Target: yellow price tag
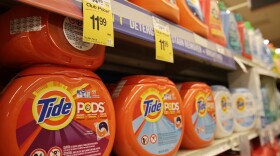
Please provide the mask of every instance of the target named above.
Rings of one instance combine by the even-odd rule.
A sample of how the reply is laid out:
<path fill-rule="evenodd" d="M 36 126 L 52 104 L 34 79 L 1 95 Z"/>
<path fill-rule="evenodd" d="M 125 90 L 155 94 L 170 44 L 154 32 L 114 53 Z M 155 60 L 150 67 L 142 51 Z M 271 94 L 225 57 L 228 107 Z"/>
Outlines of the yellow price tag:
<path fill-rule="evenodd" d="M 168 62 L 172 63 L 174 62 L 173 53 L 173 49 L 170 35 L 169 24 L 155 17 L 153 17 L 153 23 L 155 36 L 156 52 L 156 60 L 159 60 Z"/>
<path fill-rule="evenodd" d="M 113 16 L 111 8 L 111 4 L 110 0 L 83 0 L 83 40 L 84 42 L 88 42 L 109 46 L 114 47 L 114 40 L 113 21 Z"/>

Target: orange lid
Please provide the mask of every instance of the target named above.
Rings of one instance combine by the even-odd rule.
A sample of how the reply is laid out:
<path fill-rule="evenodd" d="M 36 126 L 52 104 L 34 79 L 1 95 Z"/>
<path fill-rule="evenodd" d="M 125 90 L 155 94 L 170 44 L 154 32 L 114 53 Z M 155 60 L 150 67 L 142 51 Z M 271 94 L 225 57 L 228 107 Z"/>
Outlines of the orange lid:
<path fill-rule="evenodd" d="M 194 89 L 198 89 L 210 87 L 205 83 L 201 82 L 185 82 L 180 85 L 182 85 L 181 90 Z"/>
<path fill-rule="evenodd" d="M 89 70 L 85 69 L 69 68 L 70 67 L 61 66 L 57 66 L 45 64 L 46 65 L 38 65 L 32 66 L 21 72 L 17 75 L 17 77 L 21 77 L 35 75 L 64 75 L 68 77 L 74 78 L 75 77 L 79 78 L 82 77 L 89 77 L 101 80 L 96 74 Z"/>
<path fill-rule="evenodd" d="M 174 85 L 174 84 L 171 80 L 166 77 L 159 76 L 143 75 L 136 75 L 132 76 L 128 76 L 121 79 L 123 80 L 127 80 L 126 85 L 137 84 L 143 84 L 150 83 L 162 85 Z"/>

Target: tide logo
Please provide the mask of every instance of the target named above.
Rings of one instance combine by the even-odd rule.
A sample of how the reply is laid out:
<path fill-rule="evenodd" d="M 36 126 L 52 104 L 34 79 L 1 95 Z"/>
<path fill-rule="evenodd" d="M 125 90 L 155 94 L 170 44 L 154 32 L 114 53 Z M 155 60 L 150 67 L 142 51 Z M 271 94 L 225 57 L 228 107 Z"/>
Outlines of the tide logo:
<path fill-rule="evenodd" d="M 237 110 L 241 112 L 244 111 L 245 107 L 245 99 L 242 97 L 238 97 L 240 98 L 237 98 L 236 104 Z"/>
<path fill-rule="evenodd" d="M 141 95 L 141 99 L 140 108 L 142 114 L 145 119 L 150 122 L 156 122 L 162 117 L 163 111 L 163 104 L 162 97 L 157 89 L 153 88 L 149 88 L 148 90 Z"/>
<path fill-rule="evenodd" d="M 221 99 L 221 103 L 219 104 L 221 104 L 221 108 L 223 112 L 227 112 L 227 98 L 223 96 Z"/>
<path fill-rule="evenodd" d="M 201 92 L 200 92 L 196 95 L 195 99 L 197 100 L 195 101 L 196 107 L 196 111 L 197 111 L 199 116 L 202 117 L 204 117 L 207 113 L 206 97 L 205 93 Z"/>
<path fill-rule="evenodd" d="M 48 130 L 58 130 L 63 128 L 67 126 L 72 120 L 75 114 L 76 108 L 75 102 L 73 98 L 71 93 L 66 90 L 66 88 L 57 86 L 51 86 L 36 92 L 32 93 L 36 96 L 33 102 L 32 107 L 32 112 L 33 116 L 37 123 L 38 124 L 42 127 Z"/>

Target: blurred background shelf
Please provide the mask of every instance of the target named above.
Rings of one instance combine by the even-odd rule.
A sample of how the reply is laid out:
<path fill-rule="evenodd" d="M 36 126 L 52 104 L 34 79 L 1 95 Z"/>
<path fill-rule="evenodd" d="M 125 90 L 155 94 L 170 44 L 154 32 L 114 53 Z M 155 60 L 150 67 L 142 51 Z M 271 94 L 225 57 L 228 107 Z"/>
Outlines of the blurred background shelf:
<path fill-rule="evenodd" d="M 240 137 L 246 137 L 250 140 L 254 139 L 258 137 L 260 132 L 257 131 L 257 130 L 253 130 L 251 131 L 236 133 L 235 132 L 232 136 L 222 139 L 217 139 L 209 146 L 201 149 L 193 150 L 187 150 L 181 149 L 177 154 L 177 156 L 212 156 L 220 154 L 226 151 L 235 147 L 239 146 L 240 142 Z M 263 131 L 267 131 L 268 129 L 273 130 L 278 133 L 272 135 L 279 135 L 279 125 L 280 127 L 279 120 L 267 126 L 267 128 L 262 130 Z"/>

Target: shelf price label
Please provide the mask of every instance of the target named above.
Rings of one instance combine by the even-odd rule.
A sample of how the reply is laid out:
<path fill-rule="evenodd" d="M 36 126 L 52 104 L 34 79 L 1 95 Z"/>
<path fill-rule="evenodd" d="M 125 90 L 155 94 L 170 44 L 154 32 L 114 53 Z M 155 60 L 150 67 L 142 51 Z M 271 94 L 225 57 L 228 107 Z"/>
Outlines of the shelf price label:
<path fill-rule="evenodd" d="M 248 140 L 248 135 L 241 135 L 240 137 L 239 135 L 239 139 L 240 143 L 239 146 L 240 148 L 241 156 L 247 156 L 251 154 L 250 143 L 249 138 Z"/>
<path fill-rule="evenodd" d="M 208 45 L 208 41 L 204 38 L 194 33 L 193 32 L 195 43 L 196 41 L 196 44 L 203 46 L 201 47 L 206 47 L 207 49 Z"/>
<path fill-rule="evenodd" d="M 233 58 L 235 61 L 237 63 L 244 73 L 248 73 L 248 71 L 246 67 L 243 63 L 242 60 L 235 56 Z"/>
<path fill-rule="evenodd" d="M 174 62 L 173 53 L 173 49 L 170 35 L 169 24 L 155 17 L 151 17 L 153 18 L 153 24 L 155 36 L 156 54 L 156 60 L 159 60 L 168 62 L 172 63 Z"/>
<path fill-rule="evenodd" d="M 83 41 L 86 42 L 94 43 L 109 46 L 114 47 L 114 40 L 113 21 L 113 16 L 111 8 L 111 4 L 110 0 L 83 0 Z"/>

